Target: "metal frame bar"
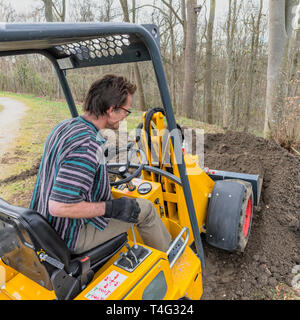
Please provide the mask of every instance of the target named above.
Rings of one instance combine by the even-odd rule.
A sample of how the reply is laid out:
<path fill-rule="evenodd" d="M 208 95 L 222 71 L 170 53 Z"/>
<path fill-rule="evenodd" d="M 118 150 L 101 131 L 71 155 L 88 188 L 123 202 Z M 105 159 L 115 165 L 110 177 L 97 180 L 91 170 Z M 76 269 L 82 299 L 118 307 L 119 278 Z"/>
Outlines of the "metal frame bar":
<path fill-rule="evenodd" d="M 257 175 L 234 172 L 226 171 L 214 170 L 210 169 L 207 173 L 211 179 L 215 181 L 220 180 L 237 179 L 247 181 L 251 183 L 253 192 L 254 199 L 254 206 L 257 206 L 259 203 L 261 193 L 262 185 L 262 178 Z"/>
<path fill-rule="evenodd" d="M 177 236 L 173 241 L 166 253 L 168 257 L 172 250 L 181 239 L 182 235 L 186 232 L 186 237 L 183 244 L 173 259 L 170 264 L 170 268 L 172 268 L 175 263 L 178 259 L 184 250 L 187 245 L 189 237 L 189 230 L 187 227 L 183 227 L 179 234 Z"/>
<path fill-rule="evenodd" d="M 177 129 L 177 126 L 174 115 L 172 105 L 167 83 L 161 58 L 159 49 L 156 45 L 151 39 L 149 33 L 144 32 L 144 39 L 151 55 L 152 61 L 156 76 L 161 97 L 163 104 L 165 110 L 168 127 L 171 132 L 175 132 L 175 140 L 173 136 L 171 139 L 173 146 L 176 160 L 181 180 L 189 216 L 193 234 L 195 240 L 195 244 L 197 255 L 200 259 L 202 268 L 205 266 L 203 245 L 202 244 L 197 218 L 194 205 L 191 191 L 183 155 L 181 148 L 176 148 L 174 141 L 182 141 Z"/>
<path fill-rule="evenodd" d="M 59 79 L 59 81 L 67 101 L 72 117 L 76 117 L 78 116 L 78 112 L 68 83 L 67 79 L 65 75 L 65 71 L 64 71 L 60 69 L 56 59 L 50 54 L 46 51 L 42 51 L 41 54 L 42 54 L 48 58 L 52 63 Z"/>

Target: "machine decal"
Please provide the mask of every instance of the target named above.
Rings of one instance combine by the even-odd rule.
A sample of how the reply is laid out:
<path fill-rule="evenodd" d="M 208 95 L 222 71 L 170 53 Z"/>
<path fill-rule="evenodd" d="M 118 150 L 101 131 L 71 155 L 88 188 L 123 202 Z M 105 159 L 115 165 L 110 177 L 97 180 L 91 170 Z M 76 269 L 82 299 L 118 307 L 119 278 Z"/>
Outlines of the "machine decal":
<path fill-rule="evenodd" d="M 104 300 L 115 290 L 128 278 L 124 275 L 114 270 L 109 274 L 99 283 L 90 291 L 84 297 L 90 300 Z"/>

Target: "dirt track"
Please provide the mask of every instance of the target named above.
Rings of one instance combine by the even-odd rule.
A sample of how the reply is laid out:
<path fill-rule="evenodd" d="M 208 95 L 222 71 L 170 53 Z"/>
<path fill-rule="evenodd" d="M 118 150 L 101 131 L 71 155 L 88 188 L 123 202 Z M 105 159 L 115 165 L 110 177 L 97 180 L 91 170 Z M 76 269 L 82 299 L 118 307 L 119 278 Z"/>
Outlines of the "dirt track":
<path fill-rule="evenodd" d="M 4 106 L 4 110 L 0 112 L 0 129 L 1 127 L 0 136 L 0 158 L 9 148 L 11 143 L 15 138 L 19 128 L 20 120 L 23 116 L 27 108 L 25 104 L 16 100 L 4 97 L 0 97 L 0 104 Z"/>
<path fill-rule="evenodd" d="M 222 251 L 207 245 L 204 241 L 204 247 L 206 259 L 206 268 L 204 272 L 204 292 L 203 299 L 272 299 L 275 293 L 275 289 L 279 282 L 285 283 L 287 286 L 291 286 L 291 280 L 296 276 L 292 272 L 293 267 L 300 264 L 300 157 L 293 155 L 275 143 L 243 133 L 228 132 L 224 134 L 206 134 L 205 139 L 205 164 L 208 168 L 256 174 L 260 174 L 264 178 L 260 205 L 255 209 L 254 213 L 251 233 L 247 247 L 244 253 L 239 255 Z"/>

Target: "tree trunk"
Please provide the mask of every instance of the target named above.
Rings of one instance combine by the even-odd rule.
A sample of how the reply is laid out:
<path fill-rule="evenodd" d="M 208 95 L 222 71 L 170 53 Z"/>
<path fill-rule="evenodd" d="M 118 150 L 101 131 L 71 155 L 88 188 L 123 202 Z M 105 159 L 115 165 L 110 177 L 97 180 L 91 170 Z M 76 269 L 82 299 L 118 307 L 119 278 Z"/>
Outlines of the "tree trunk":
<path fill-rule="evenodd" d="M 169 18 L 170 32 L 171 52 L 171 63 L 170 69 L 171 79 L 170 84 L 171 98 L 174 111 L 175 110 L 177 110 L 176 95 L 176 53 L 175 40 L 173 24 L 173 13 L 171 9 L 172 8 L 169 8 Z M 172 0 L 168 3 L 172 6 Z"/>
<path fill-rule="evenodd" d="M 300 55 L 300 0 L 292 0 L 286 1 L 285 14 L 285 26 L 288 39 L 286 63 L 284 65 L 286 69 L 284 70 L 286 75 L 285 82 L 285 88 L 284 93 L 285 103 L 282 114 L 282 119 L 280 125 L 281 131 L 280 140 L 284 142 L 288 142 L 287 146 L 296 142 L 296 140 L 300 141 L 299 113 L 297 111 L 299 108 L 299 78 L 297 70 L 299 69 Z M 281 129 L 285 127 L 285 131 Z M 297 17 L 297 11 L 299 12 Z"/>
<path fill-rule="evenodd" d="M 120 3 L 123 11 L 124 19 L 125 22 L 130 22 L 129 13 L 127 0 L 120 0 Z"/>
<path fill-rule="evenodd" d="M 52 0 L 42 0 L 44 3 L 45 17 L 47 22 L 53 22 L 53 17 L 52 4 Z"/>
<path fill-rule="evenodd" d="M 226 29 L 227 38 L 226 39 L 226 63 L 225 86 L 225 99 L 223 115 L 223 129 L 227 129 L 232 127 L 233 119 L 233 99 L 232 80 L 234 68 L 233 55 L 233 40 L 236 27 L 236 0 L 233 0 L 233 9 L 232 6 L 232 0 L 229 0 L 228 14 L 227 18 Z"/>
<path fill-rule="evenodd" d="M 132 14 L 132 22 L 135 23 L 136 21 L 136 1 L 134 0 L 132 0 L 132 9 L 133 7 Z"/>
<path fill-rule="evenodd" d="M 244 121 L 244 132 L 247 132 L 249 127 L 250 115 L 250 108 L 252 99 L 253 85 L 257 56 L 260 32 L 260 24 L 262 13 L 263 4 L 263 0 L 260 0 L 260 4 L 259 11 L 257 19 L 256 24 L 254 22 L 254 18 L 252 15 L 253 23 L 253 30 L 251 42 L 251 53 L 249 71 L 249 88 L 246 105 L 246 112 Z"/>
<path fill-rule="evenodd" d="M 183 87 L 182 110 L 187 117 L 192 118 L 193 116 L 193 105 L 195 86 L 195 78 L 196 66 L 195 62 L 196 58 L 196 49 L 197 19 L 197 15 L 194 10 L 196 6 L 196 0 L 191 0 L 187 2 L 187 12 L 186 35 L 186 45 L 184 57 L 184 80 Z"/>
<path fill-rule="evenodd" d="M 275 125 L 278 120 L 278 114 L 282 105 L 282 100 L 283 96 L 282 89 L 282 67 L 283 67 L 286 50 L 286 46 L 287 40 L 285 26 L 285 1 L 269 0 L 269 43 L 268 60 L 267 79 L 266 104 L 264 130 L 264 138 L 270 138 L 274 136 L 276 125 Z M 275 117 L 275 111 L 277 114 Z"/>
<path fill-rule="evenodd" d="M 109 22 L 111 19 L 112 4 L 113 0 L 107 0 L 109 1 L 105 1 L 104 8 L 104 22 Z"/>
<path fill-rule="evenodd" d="M 213 104 L 212 85 L 212 46 L 213 30 L 215 14 L 215 0 L 211 0 L 210 3 L 210 11 L 208 24 L 207 28 L 206 45 L 205 68 L 204 77 L 205 104 L 206 116 L 206 122 L 210 124 L 214 123 L 213 122 L 213 119 L 212 114 L 213 116 L 212 108 Z"/>
<path fill-rule="evenodd" d="M 298 63 L 300 58 L 300 41 L 299 37 L 300 33 L 299 25 L 300 21 L 297 22 L 296 19 L 297 18 L 296 14 L 297 10 L 300 10 L 300 0 L 291 0 L 286 2 L 286 6 L 285 25 L 288 38 L 288 54 L 286 90 L 286 96 L 289 97 L 292 95 L 292 88 L 294 80 L 296 79 Z M 300 20 L 300 15 L 298 19 Z M 298 9 L 297 8 L 298 4 Z"/>
<path fill-rule="evenodd" d="M 135 81 L 136 81 L 139 103 L 139 109 L 143 111 L 146 111 L 146 105 L 145 101 L 143 85 L 141 76 L 138 64 L 136 61 L 134 64 Z M 126 22 L 130 22 L 128 6 L 127 0 L 120 0 L 120 4 L 121 4 L 124 16 L 124 21 Z M 133 2 L 134 8 L 133 6 L 133 11 L 135 11 L 135 2 Z M 133 16 L 135 20 L 135 13 L 133 13 Z"/>
<path fill-rule="evenodd" d="M 183 53 L 185 52 L 186 42 L 186 27 L 187 23 L 186 19 L 187 21 L 186 12 L 186 4 L 185 0 L 181 0 L 181 13 L 183 24 L 183 44 L 182 49 L 183 47 Z"/>
<path fill-rule="evenodd" d="M 66 10 L 66 0 L 62 0 L 62 5 L 61 20 L 63 22 L 65 22 Z"/>

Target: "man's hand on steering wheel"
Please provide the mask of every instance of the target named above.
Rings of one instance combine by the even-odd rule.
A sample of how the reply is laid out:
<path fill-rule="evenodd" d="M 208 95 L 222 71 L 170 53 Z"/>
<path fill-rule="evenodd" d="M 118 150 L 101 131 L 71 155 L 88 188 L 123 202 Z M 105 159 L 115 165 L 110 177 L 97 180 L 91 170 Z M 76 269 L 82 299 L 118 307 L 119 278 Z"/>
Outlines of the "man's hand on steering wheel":
<path fill-rule="evenodd" d="M 145 164 L 147 163 L 147 158 L 145 153 L 143 150 L 135 148 L 133 142 L 132 142 L 128 144 L 126 148 L 117 149 L 115 153 L 110 152 L 110 149 L 107 149 L 107 161 L 108 161 L 113 157 L 119 154 L 124 152 L 128 152 L 127 159 L 126 163 L 107 163 L 107 168 L 108 172 L 112 174 L 117 175 L 122 178 L 118 180 L 109 184 L 112 186 L 117 186 L 126 183 L 130 182 L 131 180 L 139 175 L 143 169 Z M 129 173 L 128 169 L 130 168 L 132 158 L 134 154 L 135 153 L 139 153 L 141 157 L 141 162 L 142 163 L 138 164 L 138 167 L 133 173 Z M 115 170 L 111 168 L 116 168 L 117 166 L 118 170 Z"/>

